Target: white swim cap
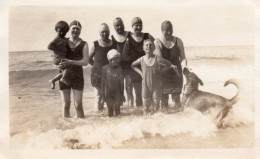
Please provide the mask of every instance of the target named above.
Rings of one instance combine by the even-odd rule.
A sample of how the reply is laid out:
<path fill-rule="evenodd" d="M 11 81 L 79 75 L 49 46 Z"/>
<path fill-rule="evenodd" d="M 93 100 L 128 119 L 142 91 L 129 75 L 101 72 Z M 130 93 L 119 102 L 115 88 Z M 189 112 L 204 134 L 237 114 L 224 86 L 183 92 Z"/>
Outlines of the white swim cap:
<path fill-rule="evenodd" d="M 120 57 L 120 54 L 117 50 L 113 49 L 109 51 L 107 55 L 107 58 L 110 62 L 111 59 L 116 57 Z"/>

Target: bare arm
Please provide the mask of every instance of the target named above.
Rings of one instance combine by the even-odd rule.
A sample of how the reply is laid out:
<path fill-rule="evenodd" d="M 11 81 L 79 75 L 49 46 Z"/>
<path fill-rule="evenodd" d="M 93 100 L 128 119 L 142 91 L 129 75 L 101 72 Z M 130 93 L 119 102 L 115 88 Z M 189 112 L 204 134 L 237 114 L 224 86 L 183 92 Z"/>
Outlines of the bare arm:
<path fill-rule="evenodd" d="M 178 42 L 178 45 L 180 50 L 181 62 L 182 68 L 186 67 L 187 65 L 187 60 L 185 54 L 184 47 L 183 43 L 181 39 L 177 38 Z"/>
<path fill-rule="evenodd" d="M 60 41 L 59 42 L 59 37 L 55 37 L 55 39 L 50 42 L 48 46 L 48 49 L 53 51 L 57 46 Z"/>
<path fill-rule="evenodd" d="M 177 66 L 176 66 L 172 64 L 167 60 L 161 57 L 158 57 L 158 59 L 159 63 L 165 66 L 166 67 L 172 67 L 170 68 L 174 69 L 178 76 L 181 76 L 178 70 Z"/>
<path fill-rule="evenodd" d="M 103 98 L 105 96 L 105 92 L 106 78 L 106 67 L 103 67 L 102 69 L 102 73 L 101 86 L 101 94 Z"/>
<path fill-rule="evenodd" d="M 94 58 L 93 60 L 94 56 L 95 50 L 94 42 L 93 45 L 91 47 L 90 52 L 89 63 L 92 67 L 94 63 Z"/>
<path fill-rule="evenodd" d="M 161 44 L 159 40 L 160 39 L 156 39 L 154 42 L 155 48 L 154 54 L 158 56 L 158 57 L 162 57 L 161 46 Z"/>
<path fill-rule="evenodd" d="M 141 65 L 141 58 L 138 59 L 131 64 L 131 68 L 135 71 L 141 75 L 141 77 L 143 77 L 142 74 L 142 72 L 137 66 Z"/>
<path fill-rule="evenodd" d="M 129 56 L 129 40 L 127 39 L 124 46 L 122 55 L 122 59 L 123 61 L 127 61 L 127 62 L 131 60 L 131 58 Z"/>

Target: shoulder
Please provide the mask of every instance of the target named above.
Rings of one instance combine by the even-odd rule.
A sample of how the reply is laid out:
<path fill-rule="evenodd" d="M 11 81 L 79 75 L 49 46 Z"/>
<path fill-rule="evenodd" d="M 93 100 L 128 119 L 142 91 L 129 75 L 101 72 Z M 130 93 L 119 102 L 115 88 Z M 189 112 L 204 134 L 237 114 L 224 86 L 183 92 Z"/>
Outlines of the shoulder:
<path fill-rule="evenodd" d="M 176 40 L 178 44 L 183 44 L 182 40 L 178 37 L 175 36 Z"/>

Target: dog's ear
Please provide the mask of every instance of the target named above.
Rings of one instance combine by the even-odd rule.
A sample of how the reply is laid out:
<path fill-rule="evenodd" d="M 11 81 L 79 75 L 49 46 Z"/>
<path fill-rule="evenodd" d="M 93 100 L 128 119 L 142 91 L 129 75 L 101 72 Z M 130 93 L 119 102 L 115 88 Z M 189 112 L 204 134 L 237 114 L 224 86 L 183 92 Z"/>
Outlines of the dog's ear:
<path fill-rule="evenodd" d="M 201 79 L 194 73 L 195 76 L 198 83 L 202 86 L 204 85 Z"/>
<path fill-rule="evenodd" d="M 204 85 L 201 79 L 196 75 L 198 81 L 201 86 L 203 86 Z"/>

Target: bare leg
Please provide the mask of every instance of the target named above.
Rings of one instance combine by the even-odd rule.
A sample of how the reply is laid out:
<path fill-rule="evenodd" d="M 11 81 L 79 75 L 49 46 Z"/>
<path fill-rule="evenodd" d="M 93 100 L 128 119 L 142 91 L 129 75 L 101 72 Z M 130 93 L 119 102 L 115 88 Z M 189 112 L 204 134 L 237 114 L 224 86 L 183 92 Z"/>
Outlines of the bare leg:
<path fill-rule="evenodd" d="M 128 106 L 133 106 L 134 105 L 133 101 L 134 102 L 133 92 L 133 88 L 130 77 L 131 76 L 127 75 L 125 77 L 125 87 L 127 95 L 127 102 Z"/>
<path fill-rule="evenodd" d="M 149 110 L 150 104 L 151 99 L 149 98 L 143 98 L 144 106 L 144 114 L 147 115 L 150 113 L 150 108 Z"/>
<path fill-rule="evenodd" d="M 162 94 L 161 106 L 163 109 L 168 108 L 168 106 L 169 94 Z"/>
<path fill-rule="evenodd" d="M 159 110 L 160 98 L 155 98 L 154 97 L 153 102 L 155 108 L 155 112 L 158 112 Z"/>
<path fill-rule="evenodd" d="M 143 105 L 142 98 L 142 93 L 141 95 L 142 87 L 142 82 L 135 82 L 137 83 L 132 83 L 135 91 L 136 98 L 135 102 L 136 100 L 136 106 L 138 107 Z"/>
<path fill-rule="evenodd" d="M 95 103 L 98 110 L 103 110 L 104 108 L 104 102 L 102 98 L 101 100 L 101 88 L 99 87 L 94 87 L 95 93 L 96 94 Z"/>
<path fill-rule="evenodd" d="M 63 73 L 60 73 L 53 78 L 54 79 L 49 80 L 50 85 L 51 83 L 51 88 L 54 89 L 55 89 L 55 82 L 61 79 L 63 75 Z"/>
<path fill-rule="evenodd" d="M 66 118 L 70 117 L 70 106 L 71 102 L 70 97 L 71 90 L 69 89 L 67 90 L 61 90 L 61 96 L 63 109 L 62 113 L 64 118 Z"/>
<path fill-rule="evenodd" d="M 173 94 L 172 95 L 172 99 L 173 103 L 175 103 L 174 107 L 176 108 L 174 109 L 178 109 L 181 108 L 180 98 L 180 94 L 179 93 L 175 93 Z"/>
<path fill-rule="evenodd" d="M 77 115 L 78 118 L 84 118 L 84 114 L 83 107 L 82 103 L 83 91 L 79 90 L 75 90 L 73 89 L 74 98 L 74 102 Z"/>
<path fill-rule="evenodd" d="M 106 100 L 108 112 L 108 116 L 111 117 L 112 117 L 114 113 L 114 108 L 113 110 L 114 104 L 114 100 L 110 98 L 107 98 Z"/>

